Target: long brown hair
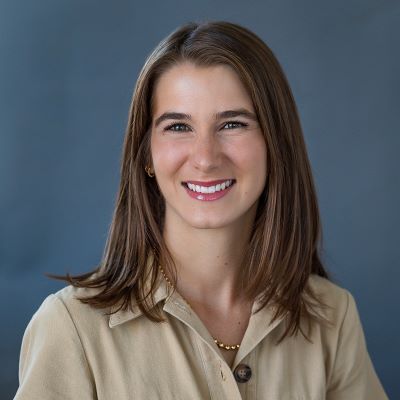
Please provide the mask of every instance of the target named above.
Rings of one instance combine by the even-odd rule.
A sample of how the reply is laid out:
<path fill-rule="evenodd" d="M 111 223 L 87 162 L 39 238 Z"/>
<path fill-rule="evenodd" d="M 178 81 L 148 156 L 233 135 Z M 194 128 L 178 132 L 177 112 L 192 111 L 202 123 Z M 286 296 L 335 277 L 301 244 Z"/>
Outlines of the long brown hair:
<path fill-rule="evenodd" d="M 165 207 L 164 201 L 156 182 L 146 174 L 145 166 L 151 165 L 150 141 L 154 87 L 161 75 L 171 67 L 186 60 L 198 66 L 229 65 L 234 68 L 251 97 L 267 147 L 267 181 L 259 200 L 256 216 L 247 251 L 244 255 L 239 280 L 244 297 L 250 299 L 260 296 L 262 305 L 257 311 L 268 305 L 274 305 L 276 318 L 287 315 L 287 327 L 282 337 L 300 332 L 307 338 L 300 325 L 301 317 L 315 318 L 314 305 L 324 306 L 307 284 L 310 274 L 328 277 L 320 259 L 322 236 L 316 193 L 296 105 L 286 77 L 279 63 L 271 50 L 261 39 L 248 29 L 236 24 L 224 21 L 188 22 L 177 29 L 160 42 L 148 57 L 139 75 L 134 89 L 123 148 L 120 186 L 107 241 L 101 262 L 96 269 L 83 275 L 67 276 L 47 275 L 53 278 L 65 280 L 76 287 L 99 288 L 94 295 L 79 300 L 95 307 L 110 307 L 118 304 L 120 309 L 132 308 L 135 302 L 150 321 L 164 322 L 160 309 L 154 306 L 153 295 L 160 272 L 159 264 L 172 271 L 172 285 L 176 285 L 176 267 L 162 237 Z M 149 255 L 153 256 L 149 271 L 146 266 Z M 150 286 L 144 284 L 150 277 Z"/>

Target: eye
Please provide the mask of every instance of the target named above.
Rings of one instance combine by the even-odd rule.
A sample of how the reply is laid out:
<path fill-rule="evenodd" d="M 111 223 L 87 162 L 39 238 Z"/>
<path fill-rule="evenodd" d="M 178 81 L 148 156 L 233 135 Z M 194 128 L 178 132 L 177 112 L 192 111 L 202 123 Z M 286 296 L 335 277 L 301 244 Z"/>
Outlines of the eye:
<path fill-rule="evenodd" d="M 230 121 L 226 122 L 224 126 L 228 125 L 228 124 L 232 126 L 233 125 L 239 125 L 239 127 L 247 127 L 248 125 L 249 124 L 238 121 Z M 234 129 L 236 129 L 235 127 Z"/>
<path fill-rule="evenodd" d="M 175 124 L 168 125 L 168 126 L 164 128 L 164 131 L 170 130 L 174 132 L 183 131 L 185 130 L 183 129 L 174 129 L 172 128 L 179 127 L 189 127 L 185 124 L 179 123 L 173 123 Z"/>
<path fill-rule="evenodd" d="M 174 123 L 164 128 L 164 132 L 169 130 L 174 132 L 185 131 L 187 130 L 184 128 L 189 128 L 186 124 L 180 123 Z M 238 121 L 228 121 L 224 123 L 224 126 L 232 126 L 234 127 L 230 129 L 235 129 L 238 127 L 247 127 L 248 125 L 249 124 Z M 222 128 L 225 129 L 227 128 Z"/>

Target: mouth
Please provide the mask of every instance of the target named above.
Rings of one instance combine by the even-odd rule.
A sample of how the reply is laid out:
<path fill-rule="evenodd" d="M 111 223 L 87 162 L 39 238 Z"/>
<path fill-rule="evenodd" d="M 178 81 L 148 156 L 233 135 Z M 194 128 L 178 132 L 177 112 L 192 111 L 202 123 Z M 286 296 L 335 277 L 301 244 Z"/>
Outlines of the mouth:
<path fill-rule="evenodd" d="M 228 179 L 224 180 L 211 181 L 207 182 L 191 181 L 181 182 L 182 186 L 189 190 L 193 192 L 209 194 L 210 193 L 222 192 L 229 187 L 233 186 L 236 182 L 236 179 Z"/>

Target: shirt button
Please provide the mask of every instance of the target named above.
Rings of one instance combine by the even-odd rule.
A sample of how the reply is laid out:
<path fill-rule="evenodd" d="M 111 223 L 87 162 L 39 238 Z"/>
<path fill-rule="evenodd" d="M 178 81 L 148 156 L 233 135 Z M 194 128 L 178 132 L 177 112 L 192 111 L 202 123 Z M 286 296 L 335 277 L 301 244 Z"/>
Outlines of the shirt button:
<path fill-rule="evenodd" d="M 240 383 L 244 383 L 250 380 L 252 373 L 251 369 L 248 365 L 244 364 L 240 364 L 235 368 L 234 372 L 234 376 L 237 382 Z"/>

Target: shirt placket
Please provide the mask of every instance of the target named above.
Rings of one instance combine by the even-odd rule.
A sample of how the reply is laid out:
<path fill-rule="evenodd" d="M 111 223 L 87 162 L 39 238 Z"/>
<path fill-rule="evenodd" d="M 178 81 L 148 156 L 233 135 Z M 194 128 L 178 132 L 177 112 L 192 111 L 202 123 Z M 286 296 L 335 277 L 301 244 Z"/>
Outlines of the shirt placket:
<path fill-rule="evenodd" d="M 178 296 L 172 295 L 170 299 L 165 304 L 163 309 L 186 325 L 197 338 L 201 355 L 204 369 L 208 385 L 210 389 L 210 395 L 213 400 L 243 400 L 233 374 L 225 360 L 219 352 L 215 345 L 213 339 L 208 331 L 197 315 L 189 309 L 189 308 Z"/>
<path fill-rule="evenodd" d="M 229 400 L 253 400 L 256 398 L 257 376 L 257 353 L 256 348 L 259 343 L 281 322 L 283 318 L 279 318 L 271 323 L 272 317 L 272 312 L 269 308 L 264 308 L 250 317 L 249 324 L 231 369 L 216 347 L 214 341 L 209 332 L 197 315 L 192 311 L 178 294 L 174 293 L 166 302 L 163 309 L 184 323 L 196 336 L 199 341 L 199 347 L 203 360 L 204 368 L 210 390 L 211 398 L 218 400 L 226 399 Z M 235 368 L 245 367 L 251 370 L 251 378 L 244 382 L 237 382 L 234 375 Z M 254 303 L 252 311 L 259 306 L 259 303 Z"/>

